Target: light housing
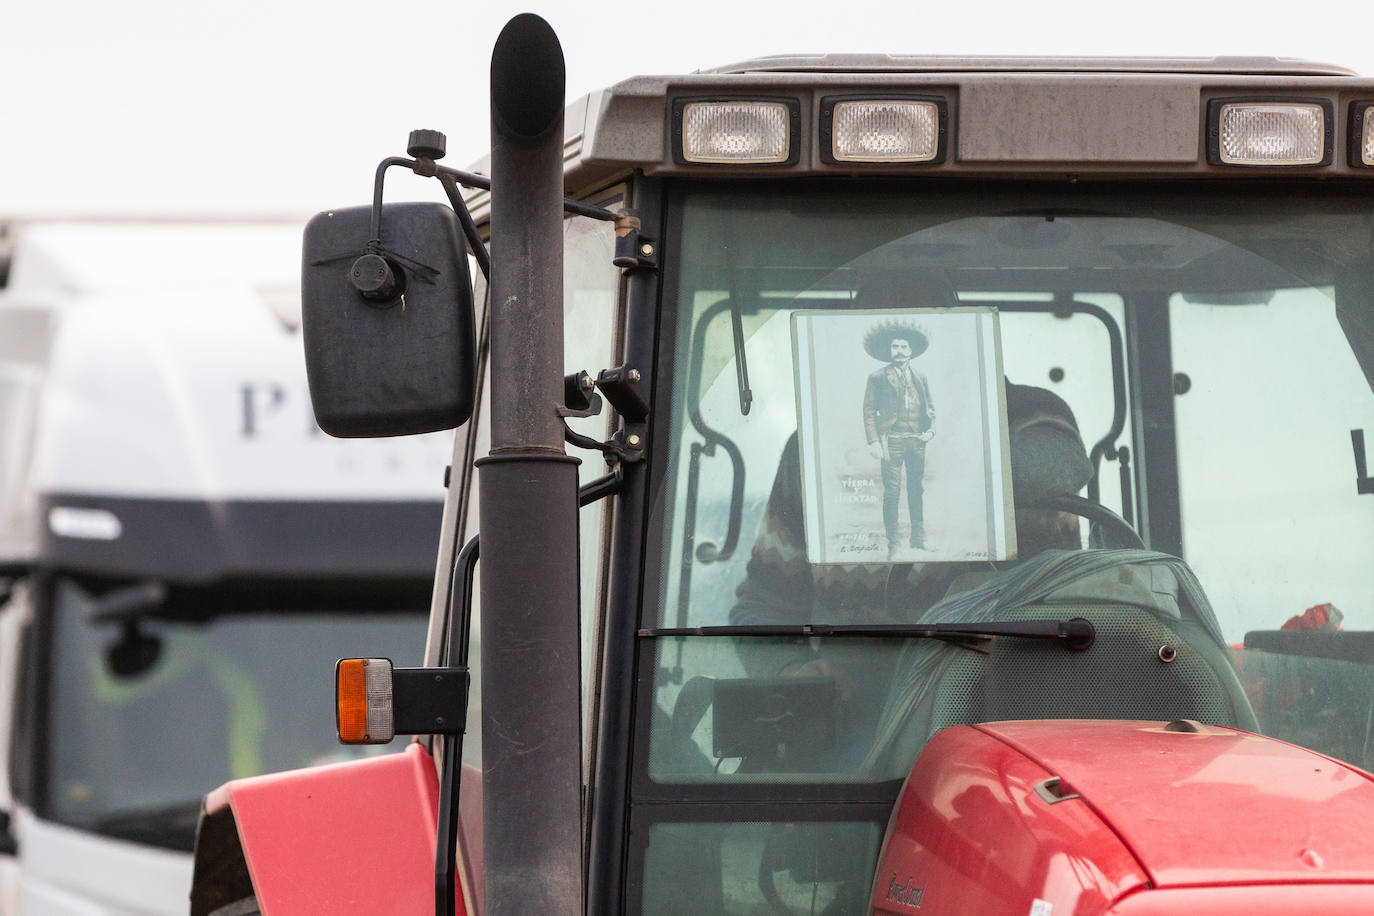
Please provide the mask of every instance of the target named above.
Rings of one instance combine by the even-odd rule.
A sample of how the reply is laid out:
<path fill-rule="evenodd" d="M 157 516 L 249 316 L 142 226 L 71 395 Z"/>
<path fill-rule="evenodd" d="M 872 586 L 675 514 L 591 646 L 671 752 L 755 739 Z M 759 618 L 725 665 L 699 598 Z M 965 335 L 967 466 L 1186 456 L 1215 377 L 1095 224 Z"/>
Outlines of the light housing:
<path fill-rule="evenodd" d="M 1329 100 L 1306 98 L 1230 98 L 1210 100 L 1208 107 L 1208 159 L 1211 164 L 1250 167 L 1306 167 L 1330 165 L 1333 159 L 1333 105 Z"/>
<path fill-rule="evenodd" d="M 1351 104 L 1350 109 L 1349 138 L 1349 162 L 1352 167 L 1374 168 L 1374 117 L 1369 115 L 1370 108 L 1374 108 L 1374 101 L 1359 101 Z"/>
<path fill-rule="evenodd" d="M 944 97 L 901 94 L 876 97 L 869 95 L 825 96 L 820 101 L 820 156 L 828 164 L 937 164 L 945 161 L 948 130 L 948 105 Z"/>
<path fill-rule="evenodd" d="M 340 660 L 336 665 L 336 725 L 340 742 L 346 744 L 386 744 L 395 737 L 393 707 L 392 662 L 385 658 L 353 658 Z"/>
<path fill-rule="evenodd" d="M 397 735 L 437 734 L 460 734 L 465 726 L 470 677 L 466 667 L 394 668 L 390 659 L 382 658 L 350 658 L 337 661 L 335 677 L 336 730 L 342 744 L 386 744 Z"/>
<path fill-rule="evenodd" d="M 683 98 L 674 101 L 672 112 L 673 159 L 680 165 L 794 165 L 800 160 L 800 103 L 796 98 Z"/>

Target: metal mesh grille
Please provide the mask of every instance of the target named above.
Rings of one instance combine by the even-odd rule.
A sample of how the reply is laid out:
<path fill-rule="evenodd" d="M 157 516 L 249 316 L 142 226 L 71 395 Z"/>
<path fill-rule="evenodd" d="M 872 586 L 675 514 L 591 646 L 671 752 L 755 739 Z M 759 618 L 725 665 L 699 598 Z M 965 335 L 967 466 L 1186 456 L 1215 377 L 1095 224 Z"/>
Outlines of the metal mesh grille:
<path fill-rule="evenodd" d="M 944 672 L 934 704 L 932 733 L 950 725 L 1006 720 L 1067 718 L 1168 720 L 1186 718 L 1214 725 L 1237 725 L 1228 691 L 1210 665 L 1167 623 L 1143 611 L 1096 606 L 1065 608 L 1029 607 L 1003 615 L 1008 620 L 1084 617 L 1097 627 L 1096 643 L 1086 652 L 1070 653 L 1056 646 L 1017 639 L 997 639 L 989 656 L 963 651 Z M 1160 647 L 1168 645 L 1178 653 L 1171 663 L 1161 662 Z"/>

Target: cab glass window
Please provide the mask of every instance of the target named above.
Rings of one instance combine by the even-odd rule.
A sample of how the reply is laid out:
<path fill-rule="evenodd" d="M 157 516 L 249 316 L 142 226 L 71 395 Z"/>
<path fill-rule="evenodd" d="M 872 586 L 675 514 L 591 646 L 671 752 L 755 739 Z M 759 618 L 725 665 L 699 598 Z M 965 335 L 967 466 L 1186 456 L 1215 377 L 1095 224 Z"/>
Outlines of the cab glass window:
<path fill-rule="evenodd" d="M 667 274 L 659 417 L 649 579 L 640 630 L 640 763 L 631 811 L 640 843 L 632 859 L 634 898 L 646 914 L 688 898 L 710 913 L 861 912 L 876 860 L 876 843 L 902 780 L 933 733 L 952 724 L 1035 718 L 1191 719 L 1275 735 L 1368 768 L 1374 758 L 1374 484 L 1358 458 L 1361 440 L 1374 436 L 1374 221 L 1366 188 L 1172 186 L 1027 186 L 814 186 L 785 191 L 739 186 L 680 193 L 671 212 L 674 266 Z M 948 543 L 993 504 L 1003 506 L 1014 550 L 952 554 Z M 961 361 L 950 355 L 957 315 L 973 313 L 988 336 Z M 971 477 L 987 483 L 974 510 L 949 494 Z M 1065 633 L 1090 623 L 1092 645 L 1074 650 Z M 983 453 L 960 446 L 974 429 L 990 430 Z M 842 532 L 833 554 L 823 532 Z"/>
<path fill-rule="evenodd" d="M 691 196 L 682 202 L 671 427 L 663 489 L 658 604 L 646 610 L 646 625 L 656 627 L 653 779 L 668 781 L 886 780 L 902 777 L 933 727 L 972 717 L 1157 717 L 1175 709 L 1312 743 L 1365 765 L 1370 690 L 1355 708 L 1333 692 L 1324 717 L 1360 734 L 1319 740 L 1268 712 L 1279 690 L 1257 652 L 1327 668 L 1366 653 L 1354 633 L 1374 627 L 1374 497 L 1359 494 L 1352 438 L 1372 419 L 1369 244 L 1374 224 L 1359 198 L 1281 192 L 1250 199 L 1213 189 L 1169 188 L 1146 194 L 1115 190 L 855 194 L 813 189 L 793 197 L 732 191 Z M 795 434 L 809 409 L 797 355 L 796 315 L 853 313 L 941 327 L 937 314 L 970 308 L 996 311 L 1017 550 L 1013 558 L 960 562 L 936 554 L 951 508 L 938 495 L 967 457 L 948 443 L 977 417 L 944 412 L 964 378 L 930 375 L 937 341 L 911 358 L 907 401 L 934 407 L 865 442 L 865 383 L 896 365 L 858 338 L 824 341 L 852 354 L 822 385 L 845 390 L 850 417 L 831 412 L 815 422 L 821 436 L 847 437 L 851 517 L 868 512 L 864 537 L 887 551 L 855 562 L 816 562 L 811 529 L 827 521 L 806 507 L 808 453 Z M 764 627 L 877 627 L 1046 616 L 1048 607 L 1070 617 L 1074 604 L 1100 607 L 1099 635 L 1143 618 L 1152 638 L 1187 644 L 1206 689 L 1178 700 L 1178 678 L 1144 679 L 1123 692 L 1111 652 L 1133 652 L 1127 634 L 1068 666 L 1081 698 L 1038 705 L 1025 690 L 1061 691 L 1060 678 L 1019 669 L 1047 650 L 1001 640 L 1019 673 L 989 697 L 985 663 L 968 666 L 969 648 L 910 635 L 766 633 Z M 1340 626 L 1344 648 L 1319 650 L 1299 629 Z M 1042 578 L 1019 606 L 988 594 L 1024 584 L 1017 576 Z M 790 723 L 766 741 L 750 725 L 770 717 Z M 1075 497 L 1090 508 L 1047 510 L 1045 496 Z M 719 639 L 691 629 L 736 627 Z M 910 494 L 924 491 L 923 514 Z"/>
<path fill-rule="evenodd" d="M 614 366 L 619 344 L 618 298 L 620 277 L 612 263 L 615 239 L 612 223 L 568 215 L 564 220 L 564 361 L 567 374 L 585 370 L 594 378 L 600 370 Z M 605 562 L 606 502 L 598 501 L 579 510 L 579 588 L 584 767 L 589 768 L 592 702 Z M 479 560 L 474 587 L 474 610 L 470 664 L 472 671 L 467 730 L 464 740 L 464 762 L 481 767 L 480 637 L 480 586 L 481 564 Z M 477 421 L 472 458 L 480 458 L 490 452 L 489 369 L 484 374 L 476 417 Z M 585 485 L 606 473 L 605 461 L 599 451 L 567 444 L 567 453 L 581 460 L 578 469 L 579 485 Z M 610 418 L 605 407 L 594 416 L 567 418 L 568 426 L 575 432 L 600 442 L 607 438 Z M 479 533 L 479 487 L 474 484 L 468 491 L 465 540 Z M 611 210 L 619 206 L 618 195 L 594 202 Z M 486 301 L 486 285 L 479 275 L 476 288 L 478 301 Z"/>

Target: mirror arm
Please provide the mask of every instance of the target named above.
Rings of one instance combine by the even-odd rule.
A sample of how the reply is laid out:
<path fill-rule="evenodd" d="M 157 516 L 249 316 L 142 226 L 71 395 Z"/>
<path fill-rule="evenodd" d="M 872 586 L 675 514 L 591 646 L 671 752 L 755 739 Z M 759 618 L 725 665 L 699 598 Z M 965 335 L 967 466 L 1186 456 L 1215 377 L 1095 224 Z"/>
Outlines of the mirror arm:
<path fill-rule="evenodd" d="M 437 164 L 434 158 L 419 156 L 413 159 L 404 157 L 389 157 L 380 162 L 375 172 L 370 230 L 369 252 L 380 253 L 380 225 L 385 173 L 390 167 L 403 167 L 423 177 L 436 177 L 441 184 L 452 208 L 457 216 L 471 251 L 484 277 L 490 282 L 490 258 L 475 223 L 458 190 L 458 185 L 490 191 L 491 181 L 487 177 Z M 613 223 L 619 216 L 611 210 L 564 198 L 562 204 L 564 212 Z M 441 146 L 429 151 L 443 155 Z M 412 149 L 415 143 L 418 132 L 412 132 Z"/>
<path fill-rule="evenodd" d="M 434 175 L 451 177 L 457 183 L 467 187 L 490 191 L 492 181 L 488 177 L 443 166 L 434 165 Z M 562 202 L 563 212 L 603 221 L 614 222 L 617 218 L 617 213 L 608 209 L 565 198 Z M 399 164 L 405 165 L 420 174 L 428 174 L 422 170 L 423 163 L 402 158 L 395 161 Z"/>
<path fill-rule="evenodd" d="M 443 187 L 451 205 L 457 216 L 472 253 L 488 285 L 490 285 L 490 257 L 476 226 L 458 191 L 456 178 L 442 172 L 437 177 Z"/>
<path fill-rule="evenodd" d="M 375 172 L 372 206 L 369 234 L 368 250 L 373 251 L 380 246 L 380 227 L 383 197 L 384 180 L 387 169 L 393 166 L 409 166 L 409 160 L 398 157 L 390 157 L 379 163 Z"/>
<path fill-rule="evenodd" d="M 455 189 L 457 184 L 490 192 L 492 183 L 489 177 L 436 164 L 436 159 L 444 157 L 446 142 L 441 132 L 419 130 L 411 132 L 407 149 L 414 158 L 388 157 L 379 164 L 375 173 L 373 202 L 372 239 L 379 243 L 380 217 L 385 172 L 390 166 L 404 167 L 423 177 L 437 177 L 444 186 L 453 207 L 465 224 L 465 231 L 472 220 Z M 618 213 L 607 209 L 564 198 L 561 204 L 564 212 L 604 221 L 615 222 Z M 477 243 L 473 248 L 482 248 Z"/>
<path fill-rule="evenodd" d="M 458 219 L 472 254 L 484 277 L 490 283 L 490 260 L 488 252 L 472 218 L 457 189 L 458 183 L 466 183 L 463 178 L 474 179 L 480 177 L 438 166 L 432 159 L 410 159 L 402 157 L 390 157 L 380 162 L 375 173 L 368 250 L 373 253 L 381 253 L 380 230 L 385 174 L 390 167 L 404 167 L 422 176 L 435 177 L 439 180 Z M 484 181 L 485 186 L 489 187 L 490 181 Z"/>
<path fill-rule="evenodd" d="M 11 816 L 8 810 L 0 810 L 0 855 L 18 857 L 19 847 L 11 828 Z"/>

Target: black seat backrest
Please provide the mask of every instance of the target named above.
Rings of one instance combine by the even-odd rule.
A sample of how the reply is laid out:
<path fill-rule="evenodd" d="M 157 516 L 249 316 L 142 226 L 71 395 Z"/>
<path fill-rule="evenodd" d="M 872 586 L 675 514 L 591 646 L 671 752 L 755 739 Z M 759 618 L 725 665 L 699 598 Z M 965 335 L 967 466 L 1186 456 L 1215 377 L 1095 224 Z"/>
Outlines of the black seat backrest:
<path fill-rule="evenodd" d="M 997 639 L 989 655 L 965 651 L 950 659 L 933 694 L 927 738 L 936 731 L 954 724 L 1045 718 L 1074 718 L 1154 720 L 1191 719 L 1207 724 L 1256 729 L 1255 719 L 1225 650 L 1189 621 L 1164 619 L 1134 606 L 1100 606 L 1021 607 L 1006 614 L 1010 620 L 1085 618 L 1096 627 L 1095 645 L 1083 652 L 1070 652 L 1055 644 L 1019 639 Z"/>
<path fill-rule="evenodd" d="M 938 661 L 911 662 L 922 683 L 917 700 L 879 743 L 869 761 L 870 768 L 895 778 L 905 775 L 927 741 L 938 731 L 951 725 L 1025 719 L 1123 719 L 1167 722 L 1178 718 L 1258 732 L 1258 724 L 1226 649 L 1195 620 L 1165 617 L 1135 605 L 1057 603 L 1009 608 L 998 618 L 1006 621 L 1085 618 L 1097 628 L 1094 645 L 1081 652 L 1071 652 L 1057 642 L 998 637 L 987 654 L 953 646 L 913 645 L 912 653 L 939 653 Z"/>

